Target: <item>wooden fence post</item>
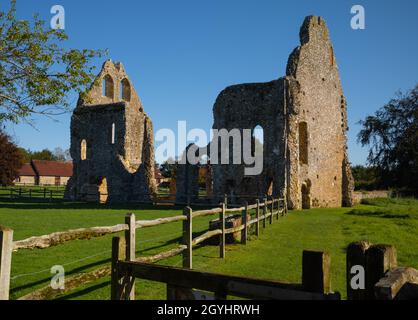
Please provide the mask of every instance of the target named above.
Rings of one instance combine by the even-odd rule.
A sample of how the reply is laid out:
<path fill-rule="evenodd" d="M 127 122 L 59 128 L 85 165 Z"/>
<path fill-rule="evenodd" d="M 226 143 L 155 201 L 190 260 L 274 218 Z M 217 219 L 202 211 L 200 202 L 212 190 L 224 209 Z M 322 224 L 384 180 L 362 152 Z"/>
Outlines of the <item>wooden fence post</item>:
<path fill-rule="evenodd" d="M 279 198 L 275 200 L 275 201 L 277 205 L 277 220 L 279 220 L 280 210 L 281 210 L 280 206 L 280 202 Z"/>
<path fill-rule="evenodd" d="M 183 242 L 187 247 L 187 248 L 183 253 L 183 268 L 193 269 L 192 268 L 192 215 L 192 209 L 189 207 L 185 207 L 183 211 L 183 213 L 187 218 L 187 219 L 183 221 Z"/>
<path fill-rule="evenodd" d="M 222 234 L 220 236 L 220 258 L 225 258 L 225 205 L 226 204 L 222 203 L 222 211 L 220 214 L 220 218 Z"/>
<path fill-rule="evenodd" d="M 369 242 L 362 241 L 352 243 L 347 247 L 346 258 L 346 277 L 347 299 L 350 300 L 366 300 L 365 274 L 366 262 L 366 252 L 370 246 Z M 359 277 L 357 285 L 359 287 L 353 288 L 352 281 L 354 276 Z M 364 284 L 364 288 L 360 288 L 362 284 Z M 364 279 L 360 278 L 364 275 Z M 362 279 L 365 283 L 361 283 Z M 362 267 L 362 270 L 357 269 Z M 354 270 L 353 267 L 357 267 Z"/>
<path fill-rule="evenodd" d="M 380 279 L 384 277 L 385 273 L 391 269 L 397 267 L 397 256 L 395 247 L 388 245 L 372 245 L 366 252 L 366 298 L 370 300 L 375 300 L 375 291 L 374 286 Z"/>
<path fill-rule="evenodd" d="M 0 300 L 9 300 L 10 281 L 11 265 L 13 246 L 13 230 L 0 226 Z"/>
<path fill-rule="evenodd" d="M 127 261 L 135 261 L 136 243 L 136 221 L 135 214 L 129 212 L 125 217 L 125 223 L 130 227 L 125 231 L 126 251 L 125 256 Z M 131 283 L 130 291 L 127 295 L 128 300 L 135 300 L 135 279 L 136 278 L 132 277 L 129 282 Z"/>
<path fill-rule="evenodd" d="M 120 274 L 118 268 L 118 262 L 125 259 L 126 247 L 124 238 L 116 237 L 112 237 L 112 246 L 111 269 L 111 300 L 123 300 L 123 275 Z"/>
<path fill-rule="evenodd" d="M 269 223 L 272 224 L 273 222 L 273 212 L 274 200 L 272 196 L 271 199 L 272 199 L 271 201 L 270 214 L 271 212 L 270 219 Z"/>
<path fill-rule="evenodd" d="M 264 200 L 263 213 L 264 216 L 263 221 L 263 228 L 266 228 L 266 222 L 267 216 L 266 218 L 267 212 L 267 199 L 265 196 Z"/>
<path fill-rule="evenodd" d="M 303 250 L 302 267 L 302 283 L 304 290 L 311 292 L 323 293 L 327 293 L 331 292 L 330 262 L 330 257 L 328 253 L 324 252 L 309 251 Z"/>
<path fill-rule="evenodd" d="M 258 237 L 259 237 L 260 225 L 260 220 L 259 222 L 260 216 L 260 202 L 258 198 L 256 201 L 257 208 L 256 206 L 256 235 Z"/>
<path fill-rule="evenodd" d="M 242 215 L 241 224 L 245 226 L 241 232 L 241 244 L 247 245 L 245 244 L 247 243 L 248 227 L 247 217 L 248 211 L 248 204 L 249 203 L 245 202 L 245 208 L 242 213 Z"/>

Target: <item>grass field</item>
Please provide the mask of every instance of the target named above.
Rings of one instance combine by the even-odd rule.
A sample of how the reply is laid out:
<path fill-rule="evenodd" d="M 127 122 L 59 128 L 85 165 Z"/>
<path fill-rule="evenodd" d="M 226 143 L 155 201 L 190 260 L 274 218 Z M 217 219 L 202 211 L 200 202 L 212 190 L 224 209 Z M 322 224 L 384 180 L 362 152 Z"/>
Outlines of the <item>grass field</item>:
<path fill-rule="evenodd" d="M 288 215 L 262 231 L 260 238 L 256 240 L 253 235 L 245 247 L 239 244 L 227 246 L 226 259 L 222 260 L 218 258 L 219 247 L 211 246 L 200 247 L 193 251 L 194 269 L 294 282 L 301 282 L 301 258 L 303 249 L 326 250 L 331 254 L 332 282 L 333 290 L 341 292 L 345 297 L 345 249 L 350 242 L 361 240 L 396 245 L 400 265 L 418 268 L 418 201 L 409 199 L 379 199 L 370 200 L 354 208 L 324 209 L 315 209 L 300 211 L 290 211 Z M 181 208 L 143 206 L 139 207 L 119 206 L 103 206 L 68 203 L 22 203 L 0 202 L 0 224 L 15 229 L 14 239 L 19 240 L 30 236 L 83 227 L 118 224 L 123 222 L 125 212 L 135 212 L 137 219 L 151 219 L 181 214 Z M 92 270 L 110 261 L 111 235 L 100 238 L 74 241 L 44 250 L 23 250 L 13 254 L 11 292 L 11 298 L 15 299 L 49 283 L 51 276 L 49 272 L 52 265 L 63 265 L 68 275 Z M 137 230 L 137 256 L 152 255 L 178 245 L 181 234 L 181 222 L 150 228 Z M 109 278 L 103 278 L 63 297 L 63 299 L 109 299 L 110 293 Z M 137 281 L 137 299 L 165 299 L 165 287 L 161 284 L 142 281 Z M 197 234 L 207 229 L 209 220 L 214 217 L 195 218 L 193 231 Z M 181 257 L 177 256 L 161 262 L 163 264 L 181 266 Z"/>

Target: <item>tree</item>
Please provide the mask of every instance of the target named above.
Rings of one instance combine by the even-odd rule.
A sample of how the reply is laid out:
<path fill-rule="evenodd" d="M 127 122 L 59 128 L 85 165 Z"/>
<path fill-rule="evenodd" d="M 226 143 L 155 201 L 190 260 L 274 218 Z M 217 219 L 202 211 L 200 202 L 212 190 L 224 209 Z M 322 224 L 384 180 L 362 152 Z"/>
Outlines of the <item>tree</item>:
<path fill-rule="evenodd" d="M 61 148 L 60 147 L 56 147 L 53 152 L 53 156 L 55 161 L 66 161 L 66 155 L 65 151 Z"/>
<path fill-rule="evenodd" d="M 368 116 L 365 120 L 360 122 L 363 127 L 358 136 L 359 142 L 364 146 L 370 146 L 368 160 L 369 164 L 378 169 L 385 185 L 401 188 L 406 188 L 414 191 L 418 191 L 418 179 L 416 178 L 418 174 L 418 85 L 413 89 L 406 93 L 399 93 L 372 116 Z"/>
<path fill-rule="evenodd" d="M 10 137 L 6 134 L 4 132 L 0 131 L 0 185 L 11 185 L 16 178 L 17 178 L 19 174 L 19 170 L 23 164 L 23 158 L 22 154 L 17 146 L 12 142 Z"/>
<path fill-rule="evenodd" d="M 352 174 L 354 178 L 355 184 L 355 190 L 377 190 L 385 187 L 383 183 L 382 183 L 378 168 L 368 166 L 356 165 L 351 168 Z"/>
<path fill-rule="evenodd" d="M 174 176 L 175 176 L 176 169 L 176 165 L 175 161 L 171 158 L 168 159 L 161 164 L 159 168 L 162 175 L 166 178 L 171 178 Z"/>
<path fill-rule="evenodd" d="M 26 20 L 17 20 L 16 15 L 16 0 L 11 0 L 10 10 L 6 12 L 0 12 L 0 122 L 5 121 L 19 122 L 24 119 L 29 122 L 28 117 L 35 114 L 41 114 L 51 116 L 67 112 L 71 107 L 67 96 L 74 91 L 83 95 L 85 89 L 94 79 L 93 71 L 94 67 L 90 65 L 93 58 L 101 56 L 103 52 L 89 49 L 65 49 L 59 46 L 63 42 L 68 39 L 63 30 L 50 29 L 45 27 L 45 22 L 41 20 L 35 14 L 33 24 Z"/>

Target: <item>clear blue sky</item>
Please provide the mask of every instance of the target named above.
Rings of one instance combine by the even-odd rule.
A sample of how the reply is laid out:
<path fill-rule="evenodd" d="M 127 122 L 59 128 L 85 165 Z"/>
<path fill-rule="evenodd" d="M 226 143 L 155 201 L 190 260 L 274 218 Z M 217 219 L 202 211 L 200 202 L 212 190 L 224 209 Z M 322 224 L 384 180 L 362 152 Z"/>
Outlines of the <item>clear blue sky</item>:
<path fill-rule="evenodd" d="M 38 12 L 43 19 L 50 21 L 50 7 L 55 4 L 64 5 L 66 12 L 66 30 L 70 38 L 68 45 L 77 48 L 109 48 L 109 58 L 115 61 L 122 61 L 154 124 L 154 130 L 177 127 L 177 120 L 187 120 L 189 130 L 194 127 L 209 130 L 212 124 L 212 107 L 218 93 L 226 86 L 239 83 L 271 81 L 284 75 L 288 55 L 299 43 L 298 35 L 300 26 L 306 15 L 320 15 L 327 21 L 333 42 L 348 105 L 349 125 L 349 152 L 351 160 L 355 165 L 366 162 L 367 150 L 356 144 L 356 136 L 360 128 L 357 122 L 375 111 L 391 98 L 396 91 L 411 89 L 418 81 L 418 0 L 385 1 L 307 0 L 278 1 L 254 0 L 165 0 L 150 1 L 60 0 L 18 0 L 18 17 L 30 20 L 32 13 Z M 8 130 L 21 146 L 34 150 L 59 147 L 68 148 L 70 137 L 69 127 L 70 115 L 57 118 L 58 122 L 47 119 L 36 119 L 37 131 L 27 125 L 9 125 Z M 366 12 L 366 30 L 352 30 L 350 26 L 351 15 L 350 10 L 354 4 L 364 5 Z M 1 9 L 7 6 L 8 0 L 0 0 Z"/>

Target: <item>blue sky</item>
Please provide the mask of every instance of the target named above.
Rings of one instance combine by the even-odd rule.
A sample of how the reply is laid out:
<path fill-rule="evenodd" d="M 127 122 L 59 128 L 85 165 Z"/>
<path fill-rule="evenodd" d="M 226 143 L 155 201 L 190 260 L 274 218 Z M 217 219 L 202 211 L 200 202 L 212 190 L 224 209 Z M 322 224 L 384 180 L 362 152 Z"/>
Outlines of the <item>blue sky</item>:
<path fill-rule="evenodd" d="M 28 19 L 37 11 L 44 20 L 49 21 L 52 16 L 49 9 L 55 4 L 63 5 L 66 12 L 66 31 L 69 36 L 68 46 L 79 48 L 109 49 L 109 58 L 115 61 L 122 61 L 154 125 L 154 131 L 163 128 L 177 129 L 177 120 L 187 120 L 188 129 L 201 128 L 209 131 L 213 123 L 212 108 L 217 95 L 226 86 L 239 83 L 271 81 L 284 75 L 288 56 L 299 43 L 299 28 L 306 15 L 320 15 L 327 21 L 340 70 L 344 91 L 348 102 L 349 130 L 349 152 L 352 163 L 359 164 L 366 163 L 367 149 L 360 147 L 355 140 L 359 129 L 358 121 L 371 114 L 391 98 L 399 90 L 410 90 L 418 81 L 418 0 L 385 1 L 307 0 L 278 1 L 256 0 L 181 0 L 149 1 L 127 0 L 114 1 L 96 0 L 83 1 L 77 0 L 18 0 L 18 17 Z M 70 139 L 70 114 L 55 119 L 35 118 L 36 130 L 25 124 L 7 126 L 8 131 L 19 145 L 34 150 L 59 147 L 68 148 Z M 366 11 L 366 30 L 352 30 L 350 26 L 351 15 L 350 10 L 354 4 L 363 5 Z M 0 0 L 1 10 L 8 6 L 8 0 Z"/>

